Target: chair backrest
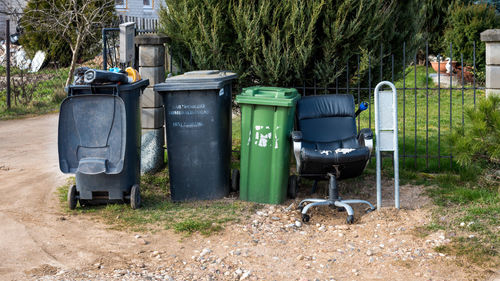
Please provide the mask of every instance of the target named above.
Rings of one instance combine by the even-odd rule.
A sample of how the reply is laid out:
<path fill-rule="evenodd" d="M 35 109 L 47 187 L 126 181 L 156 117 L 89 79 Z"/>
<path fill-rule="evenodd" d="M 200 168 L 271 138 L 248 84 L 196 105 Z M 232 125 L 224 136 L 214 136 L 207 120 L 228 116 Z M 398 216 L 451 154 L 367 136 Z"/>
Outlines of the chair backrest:
<path fill-rule="evenodd" d="M 327 95 L 303 97 L 298 103 L 297 110 L 298 125 L 303 135 L 303 145 L 310 146 L 320 149 L 353 148 L 358 147 L 358 143 L 356 137 L 357 134 L 355 120 L 355 110 L 354 100 L 353 95 L 339 94 L 337 95 Z"/>

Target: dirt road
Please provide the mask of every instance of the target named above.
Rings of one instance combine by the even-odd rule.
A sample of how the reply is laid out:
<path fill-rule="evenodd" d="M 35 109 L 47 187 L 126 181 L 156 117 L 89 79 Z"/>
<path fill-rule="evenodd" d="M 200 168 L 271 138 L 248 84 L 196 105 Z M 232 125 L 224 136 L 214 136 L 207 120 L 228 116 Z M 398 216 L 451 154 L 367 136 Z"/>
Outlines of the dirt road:
<path fill-rule="evenodd" d="M 47 115 L 39 117 L 7 121 L 0 121 L 0 262 L 0 279 L 11 280 L 22 280 L 25 272 L 40 267 L 45 268 L 49 265 L 59 268 L 75 268 L 92 261 L 101 256 L 117 249 L 121 252 L 130 247 L 128 243 L 122 243 L 122 234 L 108 231 L 102 226 L 82 218 L 66 218 L 61 214 L 58 201 L 54 193 L 57 187 L 65 183 L 66 178 L 59 170 L 57 148 L 57 123 L 58 115 Z"/>
<path fill-rule="evenodd" d="M 299 214 L 294 210 L 287 210 L 285 206 L 267 206 L 238 224 L 229 225 L 222 233 L 209 237 L 195 235 L 184 238 L 170 231 L 161 231 L 155 234 L 114 231 L 84 215 L 69 215 L 61 211 L 55 190 L 67 180 L 59 171 L 57 157 L 57 114 L 32 118 L 0 122 L 0 280 L 57 280 L 62 279 L 123 280 L 342 280 L 466 280 L 486 277 L 475 269 L 457 266 L 456 257 L 436 253 L 433 248 L 449 241 L 447 234 L 438 232 L 424 238 L 416 237 L 414 227 L 430 223 L 430 211 L 423 206 L 426 201 L 418 187 L 403 186 L 401 192 L 403 210 L 398 212 L 389 209 L 361 216 L 355 225 L 345 226 L 345 213 L 334 216 L 327 210 L 316 212 L 311 223 L 303 226 L 299 221 Z"/>

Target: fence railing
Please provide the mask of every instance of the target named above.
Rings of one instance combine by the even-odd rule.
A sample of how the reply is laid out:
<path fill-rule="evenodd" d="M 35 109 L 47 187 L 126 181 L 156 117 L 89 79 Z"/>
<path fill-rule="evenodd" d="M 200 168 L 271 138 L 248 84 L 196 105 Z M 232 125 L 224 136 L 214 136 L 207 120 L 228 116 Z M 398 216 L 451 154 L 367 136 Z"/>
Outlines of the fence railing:
<path fill-rule="evenodd" d="M 372 93 L 376 85 L 387 76 L 386 72 L 390 70 L 390 81 L 395 84 L 398 91 L 398 106 L 400 157 L 403 167 L 432 171 L 450 168 L 454 167 L 453 154 L 451 148 L 447 143 L 446 139 L 453 128 L 465 125 L 465 110 L 468 105 L 475 106 L 478 95 L 484 95 L 484 87 L 480 86 L 477 80 L 476 53 L 476 45 L 473 41 L 473 55 L 472 62 L 465 63 L 463 54 L 455 55 L 451 44 L 446 55 L 449 61 L 438 55 L 434 61 L 430 61 L 428 42 L 421 49 L 426 59 L 419 62 L 417 52 L 409 54 L 404 43 L 399 53 L 403 66 L 403 73 L 395 73 L 395 52 L 385 53 L 383 45 L 375 51 L 380 53 L 379 60 L 375 63 L 372 57 L 368 56 L 368 79 L 362 79 L 361 72 L 360 54 L 356 56 L 354 66 L 349 64 L 350 58 L 338 69 L 344 69 L 343 73 L 335 79 L 335 83 L 330 85 L 319 85 L 313 77 L 311 84 L 294 85 L 302 96 L 328 94 L 352 94 L 358 104 L 365 99 L 370 105 L 367 113 L 359 115 L 357 121 L 358 128 L 374 128 L 374 113 L 370 107 L 374 103 Z M 193 68 L 193 59 L 189 57 L 189 65 L 183 67 L 181 58 L 176 66 L 174 61 L 175 55 L 170 52 L 170 61 L 168 71 L 179 73 Z M 432 68 L 430 64 L 434 64 L 437 71 Z M 460 60 L 454 61 L 455 56 Z"/>

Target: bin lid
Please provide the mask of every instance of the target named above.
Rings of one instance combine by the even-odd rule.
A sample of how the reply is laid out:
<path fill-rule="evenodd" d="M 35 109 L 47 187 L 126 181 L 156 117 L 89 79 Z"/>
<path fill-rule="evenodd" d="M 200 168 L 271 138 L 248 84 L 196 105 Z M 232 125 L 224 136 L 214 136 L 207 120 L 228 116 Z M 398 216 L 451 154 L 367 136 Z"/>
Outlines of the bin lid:
<path fill-rule="evenodd" d="M 241 94 L 236 96 L 236 102 L 242 104 L 255 104 L 262 105 L 279 106 L 290 107 L 295 105 L 300 96 L 296 89 L 292 88 L 269 87 L 257 86 L 253 86 L 255 87 L 244 88 Z"/>
<path fill-rule="evenodd" d="M 59 115 L 58 136 L 59 168 L 63 173 L 102 174 L 118 174 L 122 172 L 124 165 L 127 129 L 125 104 L 119 96 L 95 94 L 97 95 L 84 95 L 70 96 L 62 102 Z"/>
<path fill-rule="evenodd" d="M 237 78 L 237 74 L 233 72 L 224 71 L 218 70 L 202 70 L 196 71 L 187 72 L 181 75 L 173 76 L 166 79 L 164 83 L 157 84 L 154 86 L 154 90 L 160 93 L 167 91 L 203 90 L 220 89 L 228 83 Z"/>

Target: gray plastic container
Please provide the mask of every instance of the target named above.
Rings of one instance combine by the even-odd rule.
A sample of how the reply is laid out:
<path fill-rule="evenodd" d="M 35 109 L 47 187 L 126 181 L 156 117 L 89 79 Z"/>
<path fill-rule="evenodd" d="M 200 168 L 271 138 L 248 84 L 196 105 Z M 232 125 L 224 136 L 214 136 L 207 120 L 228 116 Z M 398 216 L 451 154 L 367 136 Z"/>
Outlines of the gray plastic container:
<path fill-rule="evenodd" d="M 76 199 L 82 205 L 115 202 L 130 202 L 133 208 L 140 206 L 140 148 L 141 144 L 140 97 L 141 91 L 149 85 L 149 80 L 145 79 L 131 84 L 81 85 L 72 85 L 67 88 L 68 96 L 61 104 L 59 119 L 58 138 L 58 145 L 60 170 L 64 173 L 74 173 L 76 177 L 76 186 L 71 187 L 68 193 L 69 206 L 73 209 L 76 205 Z"/>
<path fill-rule="evenodd" d="M 232 81 L 238 76 L 234 73 L 215 70 L 188 72 L 182 75 L 167 78 L 165 82 L 155 85 L 154 89 L 163 97 L 165 109 L 165 123 L 167 139 L 168 162 L 170 177 L 170 185 L 171 197 L 173 201 L 207 200 L 222 198 L 228 194 L 230 189 L 231 139 L 231 93 Z"/>

